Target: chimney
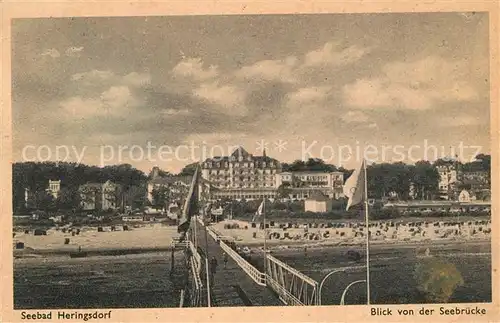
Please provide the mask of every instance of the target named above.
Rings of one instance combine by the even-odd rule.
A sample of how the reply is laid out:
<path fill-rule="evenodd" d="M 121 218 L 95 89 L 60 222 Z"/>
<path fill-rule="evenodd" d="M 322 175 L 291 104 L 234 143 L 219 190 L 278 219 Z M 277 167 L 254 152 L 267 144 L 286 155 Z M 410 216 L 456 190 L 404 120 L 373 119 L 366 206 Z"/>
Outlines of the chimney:
<path fill-rule="evenodd" d="M 263 152 L 263 157 L 266 157 L 266 151 L 264 147 Z"/>
<path fill-rule="evenodd" d="M 151 172 L 151 179 L 154 179 L 158 177 L 159 175 L 159 169 L 156 165 L 155 168 L 154 166 Z"/>

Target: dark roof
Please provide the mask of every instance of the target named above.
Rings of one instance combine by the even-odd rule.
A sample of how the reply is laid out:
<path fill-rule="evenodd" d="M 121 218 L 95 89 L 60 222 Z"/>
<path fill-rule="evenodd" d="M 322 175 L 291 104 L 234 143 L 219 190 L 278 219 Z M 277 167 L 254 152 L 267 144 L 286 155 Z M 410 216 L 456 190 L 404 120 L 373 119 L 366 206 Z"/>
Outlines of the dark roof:
<path fill-rule="evenodd" d="M 251 156 L 243 147 L 239 146 L 239 147 L 235 149 L 231 155 L 233 157 L 246 157 Z"/>
<path fill-rule="evenodd" d="M 204 162 L 224 162 L 235 161 L 237 162 L 240 156 L 244 158 L 245 159 L 249 157 L 250 157 L 253 162 L 261 163 L 264 162 L 275 162 L 278 166 L 280 162 L 276 159 L 266 156 L 267 155 L 261 156 L 255 156 L 247 152 L 244 148 L 240 146 L 236 149 L 233 152 L 230 156 L 215 156 L 211 158 L 207 158 Z"/>
<path fill-rule="evenodd" d="M 186 175 L 184 176 L 171 176 L 157 177 L 149 181 L 150 184 L 165 184 L 163 185 L 169 184 L 173 184 L 180 181 L 181 182 L 188 185 L 190 184 L 192 180 L 192 176 Z"/>

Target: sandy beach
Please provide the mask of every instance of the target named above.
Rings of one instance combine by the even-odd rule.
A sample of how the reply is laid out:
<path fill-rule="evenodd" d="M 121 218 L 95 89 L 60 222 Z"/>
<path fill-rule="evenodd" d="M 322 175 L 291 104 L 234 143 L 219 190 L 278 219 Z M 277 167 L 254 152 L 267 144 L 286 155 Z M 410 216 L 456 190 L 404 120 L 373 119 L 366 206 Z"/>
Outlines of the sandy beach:
<path fill-rule="evenodd" d="M 152 224 L 129 225 L 129 230 L 112 231 L 110 227 L 103 227 L 103 232 L 99 232 L 96 227 L 82 227 L 79 234 L 73 235 L 71 231 L 64 232 L 55 228 L 49 229 L 46 235 L 34 235 L 32 230 L 27 233 L 17 230 L 13 239 L 14 258 L 61 256 L 65 256 L 80 249 L 92 256 L 134 254 L 166 251 L 172 249 L 172 239 L 178 237 L 177 226 L 167 226 L 160 223 Z M 442 221 L 415 223 L 398 223 L 392 226 L 390 221 L 372 222 L 370 243 L 374 247 L 398 247 L 434 244 L 483 243 L 490 243 L 491 231 L 491 222 L 487 220 L 471 220 L 461 225 L 456 224 L 450 219 L 443 219 Z M 276 222 L 267 231 L 267 249 L 275 250 L 306 248 L 327 248 L 357 246 L 365 244 L 364 228 L 361 224 L 343 223 L 341 227 L 321 227 L 321 223 L 312 227 L 299 226 Z M 263 249 L 265 230 L 258 228 L 252 228 L 251 223 L 239 220 L 227 220 L 210 225 L 210 229 L 224 237 L 233 240 L 240 246 L 247 246 L 254 250 Z M 16 243 L 24 243 L 24 248 L 16 248 Z M 69 239 L 69 243 L 65 244 L 65 239 Z"/>
<path fill-rule="evenodd" d="M 63 232 L 54 228 L 47 230 L 47 235 L 43 235 L 35 236 L 31 230 L 30 233 L 20 232 L 16 232 L 13 241 L 14 255 L 19 256 L 33 254 L 43 255 L 56 254 L 64 254 L 77 251 L 80 247 L 82 251 L 98 253 L 97 252 L 129 251 L 130 253 L 139 252 L 169 250 L 172 246 L 172 239 L 178 237 L 177 226 L 166 226 L 159 223 L 136 226 L 129 226 L 129 231 L 111 231 L 111 227 L 103 227 L 104 232 L 98 232 L 97 227 L 83 227 L 78 235 L 73 235 L 71 231 Z M 24 249 L 16 249 L 16 243 L 24 242 Z M 69 239 L 69 243 L 65 244 L 65 239 Z"/>
<path fill-rule="evenodd" d="M 268 231 L 266 245 L 269 250 L 276 250 L 307 247 L 312 248 L 340 247 L 345 246 L 356 246 L 365 244 L 366 239 L 364 234 L 366 230 L 362 224 L 346 224 L 342 227 L 329 228 L 323 227 L 304 227 L 303 225 L 284 228 L 280 228 L 280 223 L 276 223 L 268 229 L 252 228 L 251 223 L 239 220 L 225 220 L 210 227 L 221 236 L 234 240 L 237 244 L 247 246 L 253 249 L 262 249 L 264 242 L 264 232 Z M 441 221 L 425 222 L 420 218 L 420 224 L 402 221 L 394 221 L 391 227 L 391 221 L 375 221 L 371 223 L 370 231 L 371 235 L 370 242 L 372 246 L 394 246 L 402 247 L 406 245 L 415 246 L 433 244 L 454 244 L 466 242 L 473 243 L 490 243 L 491 235 L 491 221 L 482 219 L 466 221 L 459 225 L 455 219 L 442 219 Z"/>

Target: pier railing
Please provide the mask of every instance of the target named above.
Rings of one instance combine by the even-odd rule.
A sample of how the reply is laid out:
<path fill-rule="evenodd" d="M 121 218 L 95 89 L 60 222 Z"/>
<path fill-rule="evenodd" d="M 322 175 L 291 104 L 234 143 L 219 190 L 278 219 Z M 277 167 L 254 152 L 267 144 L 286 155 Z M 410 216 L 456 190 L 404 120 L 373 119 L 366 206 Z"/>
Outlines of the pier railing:
<path fill-rule="evenodd" d="M 240 267 L 254 282 L 261 286 L 267 286 L 271 288 L 278 294 L 280 299 L 284 304 L 293 306 L 316 305 L 320 305 L 318 282 L 283 262 L 272 256 L 267 254 L 265 259 L 266 265 L 266 273 L 261 272 L 248 262 L 234 250 L 223 241 L 228 239 L 210 227 L 206 226 L 208 233 L 220 246 Z"/>
<path fill-rule="evenodd" d="M 191 274 L 193 278 L 193 284 L 191 292 L 191 307 L 198 307 L 202 306 L 203 299 L 202 296 L 203 284 L 201 280 L 200 274 L 201 270 L 201 257 L 191 241 L 187 241 L 187 246 L 190 251 L 190 257 L 189 262 L 190 264 Z"/>
<path fill-rule="evenodd" d="M 254 266 L 249 263 L 235 251 L 222 240 L 225 237 L 219 236 L 211 227 L 206 227 L 210 235 L 218 242 L 221 247 L 227 254 L 229 256 L 244 270 L 254 282 L 262 286 L 266 286 L 266 275 L 258 270 Z"/>
<path fill-rule="evenodd" d="M 200 273 L 202 264 L 202 260 L 200 255 L 194 245 L 190 240 L 187 245 L 193 258 L 195 267 L 198 273 Z"/>
<path fill-rule="evenodd" d="M 287 305 L 297 305 L 301 306 L 306 305 L 319 305 L 319 293 L 318 282 L 276 258 L 268 254 L 266 257 L 266 265 L 267 271 L 266 273 L 268 286 L 277 292 L 281 300 Z"/>
<path fill-rule="evenodd" d="M 172 245 L 174 249 L 180 248 L 184 248 L 188 247 L 188 241 L 184 240 L 182 241 L 178 238 L 173 238 L 172 241 Z"/>

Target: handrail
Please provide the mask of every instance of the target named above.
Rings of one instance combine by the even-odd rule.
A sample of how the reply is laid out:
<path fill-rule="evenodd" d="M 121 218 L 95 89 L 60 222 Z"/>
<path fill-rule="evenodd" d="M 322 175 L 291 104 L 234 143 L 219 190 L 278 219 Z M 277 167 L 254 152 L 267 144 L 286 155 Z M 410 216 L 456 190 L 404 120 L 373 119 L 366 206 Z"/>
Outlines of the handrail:
<path fill-rule="evenodd" d="M 206 227 L 206 229 L 211 236 L 216 240 L 224 251 L 248 274 L 253 281 L 262 286 L 266 286 L 266 274 L 261 272 L 248 262 L 235 251 L 230 247 L 223 241 L 221 240 L 219 235 L 210 227 Z"/>
<path fill-rule="evenodd" d="M 262 286 L 266 286 L 266 274 L 261 272 L 249 263 L 244 259 L 236 252 L 225 243 L 222 241 L 220 241 L 220 246 L 250 277 L 253 280 L 258 284 Z"/>
<path fill-rule="evenodd" d="M 314 286 L 318 286 L 318 282 L 302 273 L 294 268 L 279 260 L 271 255 L 267 255 L 267 259 L 279 265 L 295 275 L 298 276 L 310 285 Z"/>
<path fill-rule="evenodd" d="M 201 297 L 201 292 L 203 285 L 195 264 L 191 261 L 191 269 L 194 281 L 195 287 L 195 294 L 194 301 L 192 301 L 194 306 L 198 306 L 201 304 L 199 304 Z"/>
<path fill-rule="evenodd" d="M 185 240 L 181 242 L 179 238 L 173 238 L 171 243 L 174 248 L 183 247 L 187 247 L 188 245 L 188 241 Z"/>
<path fill-rule="evenodd" d="M 201 257 L 195 248 L 193 243 L 190 240 L 187 244 L 191 252 L 191 258 L 190 265 L 195 287 L 195 296 L 192 302 L 194 306 L 200 306 L 201 292 L 203 285 L 200 277 L 201 263 Z"/>
<path fill-rule="evenodd" d="M 284 287 L 272 278 L 268 277 L 267 283 L 268 283 L 272 289 L 278 293 L 280 300 L 284 302 L 287 305 L 304 305 L 304 304 Z"/>
<path fill-rule="evenodd" d="M 194 259 L 196 260 L 196 267 L 198 272 L 200 271 L 201 267 L 201 257 L 191 241 L 189 241 L 188 244 L 188 246 Z"/>

